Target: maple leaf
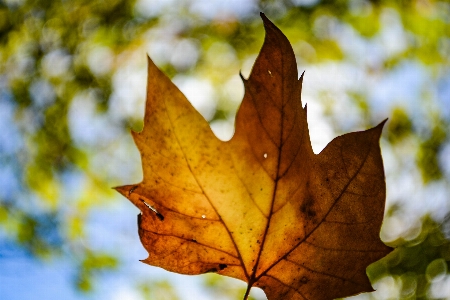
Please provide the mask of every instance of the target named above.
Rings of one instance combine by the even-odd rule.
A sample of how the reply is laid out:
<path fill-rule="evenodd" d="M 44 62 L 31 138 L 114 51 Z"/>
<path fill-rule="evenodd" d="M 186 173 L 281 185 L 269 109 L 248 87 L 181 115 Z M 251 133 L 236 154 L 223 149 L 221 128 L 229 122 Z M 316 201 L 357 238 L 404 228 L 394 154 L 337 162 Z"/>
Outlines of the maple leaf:
<path fill-rule="evenodd" d="M 368 131 L 350 133 L 336 138 L 319 154 L 314 154 L 310 143 L 306 112 L 301 103 L 302 76 L 298 79 L 297 66 L 292 48 L 288 40 L 277 27 L 262 14 L 266 33 L 264 44 L 248 79 L 244 79 L 245 95 L 236 117 L 235 134 L 229 142 L 223 142 L 216 138 L 205 119 L 195 110 L 180 91 L 149 59 L 148 64 L 148 90 L 143 132 L 131 133 L 141 154 L 144 180 L 139 184 L 122 186 L 116 189 L 141 210 L 138 219 L 140 239 L 150 256 L 142 262 L 181 274 L 198 274 L 214 272 L 243 280 L 249 284 L 244 299 L 246 299 L 252 286 L 262 287 L 269 299 L 292 299 L 327 300 L 373 290 L 365 273 L 366 267 L 391 251 L 379 238 L 385 203 L 385 183 L 382 159 L 378 142 L 384 122 Z"/>

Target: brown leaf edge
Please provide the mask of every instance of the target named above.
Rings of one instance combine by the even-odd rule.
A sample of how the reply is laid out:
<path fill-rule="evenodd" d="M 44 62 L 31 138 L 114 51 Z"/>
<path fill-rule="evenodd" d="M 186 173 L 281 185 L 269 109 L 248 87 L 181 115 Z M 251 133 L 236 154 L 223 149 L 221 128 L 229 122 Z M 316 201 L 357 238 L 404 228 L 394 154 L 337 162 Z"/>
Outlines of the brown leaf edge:
<path fill-rule="evenodd" d="M 264 14 L 261 13 L 261 17 L 263 18 L 265 26 L 267 26 L 268 21 L 271 24 L 270 20 L 267 19 Z M 381 134 L 381 130 L 383 126 L 383 125 L 386 121 L 386 120 L 374 128 L 372 128 L 372 130 L 376 128 L 380 129 L 379 130 L 380 135 Z M 158 215 L 158 212 L 155 212 L 158 218 L 161 220 L 164 218 L 162 215 Z M 248 291 L 249 291 L 251 286 L 254 286 L 252 285 L 256 283 L 254 282 L 250 284 L 249 283 L 249 287 Z M 248 293 L 246 293 L 246 296 L 245 299 L 248 295 Z M 339 137 L 335 139 L 339 139 L 341 137 Z M 118 190 L 119 190 L 119 188 L 115 188 Z M 131 193 L 131 190 L 128 192 Z M 274 25 L 273 25 L 274 27 L 276 26 Z M 150 207 L 149 207 L 150 209 L 152 208 Z M 306 111 L 306 106 L 305 109 Z M 125 193 L 124 195 L 126 196 Z"/>

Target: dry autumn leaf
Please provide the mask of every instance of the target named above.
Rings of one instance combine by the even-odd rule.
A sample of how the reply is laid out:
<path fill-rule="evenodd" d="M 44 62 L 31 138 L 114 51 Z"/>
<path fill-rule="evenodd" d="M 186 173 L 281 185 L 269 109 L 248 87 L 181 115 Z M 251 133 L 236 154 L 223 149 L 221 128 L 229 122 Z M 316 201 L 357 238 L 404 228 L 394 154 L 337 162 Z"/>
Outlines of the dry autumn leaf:
<path fill-rule="evenodd" d="M 132 135 L 141 153 L 144 179 L 140 184 L 123 186 L 116 189 L 142 211 L 138 218 L 140 238 L 149 255 L 145 263 L 183 274 L 198 274 L 214 272 L 240 279 L 248 283 L 245 300 L 252 286 L 263 288 L 269 300 L 282 299 L 327 300 L 373 290 L 365 272 L 366 267 L 391 251 L 379 238 L 385 203 L 385 182 L 381 155 L 378 142 L 384 122 L 368 131 L 350 133 L 336 138 L 318 155 L 313 153 L 310 141 L 305 108 L 301 104 L 302 77 L 298 79 L 297 66 L 291 45 L 283 33 L 262 14 L 266 33 L 264 44 L 248 79 L 244 79 L 245 95 L 236 117 L 235 134 L 229 142 L 223 142 L 216 138 L 208 124 L 170 80 L 149 59 L 147 100 L 143 131 Z"/>

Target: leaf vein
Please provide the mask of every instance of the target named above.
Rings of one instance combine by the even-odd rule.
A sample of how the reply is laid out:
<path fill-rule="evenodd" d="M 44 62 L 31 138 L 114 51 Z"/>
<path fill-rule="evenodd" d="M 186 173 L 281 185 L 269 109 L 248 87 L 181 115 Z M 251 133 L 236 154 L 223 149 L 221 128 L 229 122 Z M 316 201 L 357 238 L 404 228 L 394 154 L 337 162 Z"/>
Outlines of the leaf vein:
<path fill-rule="evenodd" d="M 307 241 L 304 241 L 304 243 L 320 249 L 330 251 L 349 252 L 369 253 L 378 253 L 386 251 L 384 250 L 380 250 L 362 249 L 347 249 L 331 248 L 317 245 Z"/>
<path fill-rule="evenodd" d="M 288 284 L 283 282 L 279 279 L 271 275 L 268 274 L 264 275 L 276 281 L 289 288 L 293 290 L 297 293 L 303 298 L 306 300 L 309 300 L 300 290 Z"/>
<path fill-rule="evenodd" d="M 329 273 L 316 270 L 315 270 L 304 265 L 288 259 L 285 260 L 307 270 L 313 273 L 319 274 L 331 277 L 337 279 L 344 280 L 342 281 L 347 281 L 354 284 L 358 286 L 361 286 L 361 284 L 359 283 L 344 277 L 341 277 L 334 274 Z"/>
<path fill-rule="evenodd" d="M 166 102 L 165 100 L 163 101 L 165 108 L 164 110 L 167 116 L 171 126 L 173 130 L 176 141 L 180 148 L 183 154 L 183 156 L 188 167 L 197 184 L 202 191 L 202 192 L 209 203 L 215 212 L 219 217 L 220 218 L 223 225 L 228 234 L 231 241 L 238 255 L 238 259 L 239 259 L 241 263 L 246 277 L 249 278 L 249 276 L 245 267 L 243 260 L 236 243 L 234 240 L 232 235 L 227 225 L 221 218 L 216 208 L 209 197 L 205 192 L 198 179 L 195 175 L 189 163 L 189 161 L 186 156 L 186 154 L 177 136 L 175 128 L 167 109 Z"/>
<path fill-rule="evenodd" d="M 142 228 L 140 229 L 142 230 L 160 236 L 170 237 L 177 238 L 183 240 L 187 242 L 193 243 L 197 245 L 201 245 L 202 246 L 219 252 L 224 253 L 234 258 L 239 259 L 239 257 L 233 254 L 221 249 L 216 248 L 206 244 L 201 243 L 192 239 L 186 238 L 171 234 L 167 234 L 161 233 L 146 229 Z M 175 251 L 179 249 L 177 248 L 173 250 Z"/>

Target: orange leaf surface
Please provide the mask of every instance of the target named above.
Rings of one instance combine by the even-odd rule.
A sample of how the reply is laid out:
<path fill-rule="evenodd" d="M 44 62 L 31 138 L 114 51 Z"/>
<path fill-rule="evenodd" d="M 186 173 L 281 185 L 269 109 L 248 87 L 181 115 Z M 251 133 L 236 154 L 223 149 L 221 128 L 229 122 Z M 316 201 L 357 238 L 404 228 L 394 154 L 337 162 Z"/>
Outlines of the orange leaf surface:
<path fill-rule="evenodd" d="M 253 286 L 261 287 L 270 300 L 278 299 L 327 300 L 373 290 L 365 272 L 366 267 L 391 251 L 379 238 L 385 203 L 385 183 L 382 159 L 378 142 L 384 122 L 368 131 L 350 133 L 336 138 L 318 155 L 313 153 L 310 141 L 305 108 L 301 104 L 302 77 L 298 79 L 297 66 L 291 45 L 283 33 L 262 14 L 266 33 L 265 41 L 249 78 L 244 80 L 245 95 L 236 117 L 235 134 L 230 141 L 224 142 L 217 139 L 204 119 L 191 105 L 180 91 L 149 59 L 147 100 L 143 131 L 132 135 L 141 154 L 144 178 L 141 183 L 116 188 L 142 211 L 138 218 L 140 238 L 149 255 L 145 263 L 183 274 L 199 274 L 212 272 L 240 279 L 249 284 L 244 300 Z"/>

